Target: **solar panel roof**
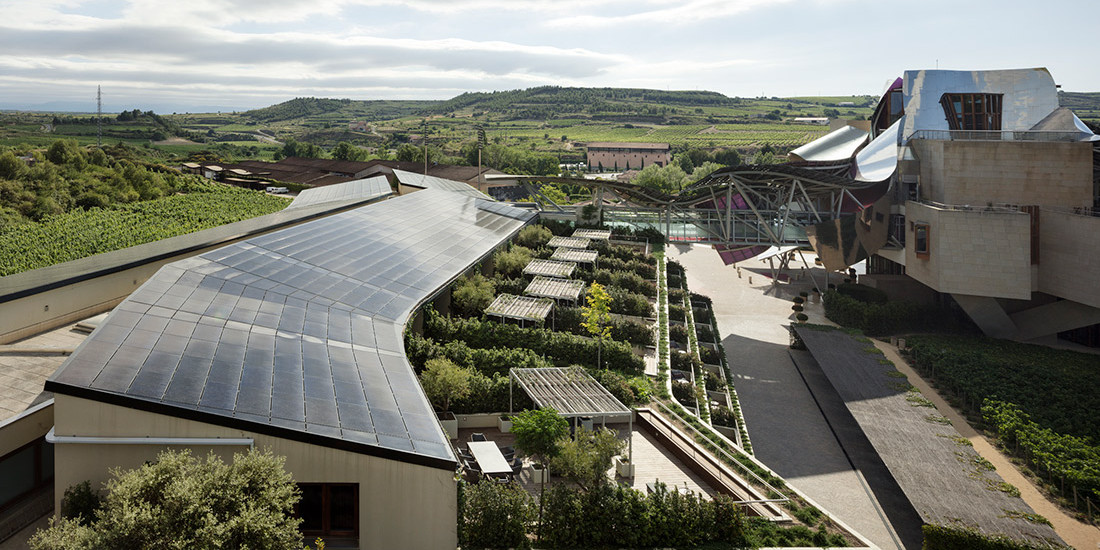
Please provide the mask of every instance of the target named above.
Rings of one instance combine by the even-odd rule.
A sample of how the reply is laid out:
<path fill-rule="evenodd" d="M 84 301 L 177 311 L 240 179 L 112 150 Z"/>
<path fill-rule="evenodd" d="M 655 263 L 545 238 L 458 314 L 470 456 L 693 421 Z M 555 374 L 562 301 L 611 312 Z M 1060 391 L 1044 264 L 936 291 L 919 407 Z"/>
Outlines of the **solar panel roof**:
<path fill-rule="evenodd" d="M 454 468 L 453 451 L 403 352 L 402 330 L 416 307 L 535 218 L 533 213 L 454 193 L 428 190 L 384 201 L 253 238 L 166 266 L 120 304 L 47 382 L 46 390 L 441 468 Z"/>
<path fill-rule="evenodd" d="M 383 174 L 371 177 L 342 183 L 302 190 L 299 194 L 287 208 L 290 209 L 313 205 L 347 201 L 351 203 L 379 198 L 391 194 L 392 190 L 387 179 Z"/>
<path fill-rule="evenodd" d="M 393 169 L 394 174 L 400 184 L 425 189 L 436 189 L 457 192 L 472 197 L 492 200 L 489 196 L 483 193 L 466 183 L 442 178 L 409 172 L 397 169 Z"/>

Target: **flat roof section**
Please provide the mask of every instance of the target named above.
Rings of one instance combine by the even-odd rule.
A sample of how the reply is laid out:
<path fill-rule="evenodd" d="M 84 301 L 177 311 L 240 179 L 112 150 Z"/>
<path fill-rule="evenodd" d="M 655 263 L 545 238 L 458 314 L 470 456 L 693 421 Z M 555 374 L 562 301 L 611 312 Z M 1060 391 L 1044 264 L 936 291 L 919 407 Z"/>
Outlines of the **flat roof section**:
<path fill-rule="evenodd" d="M 558 247 L 550 257 L 554 260 L 581 263 L 595 263 L 598 255 L 596 251 L 564 247 Z"/>
<path fill-rule="evenodd" d="M 535 218 L 534 213 L 454 193 L 429 190 L 377 203 L 242 241 L 166 266 L 117 307 L 48 381 L 48 391 L 439 468 L 453 468 L 455 459 L 447 439 L 404 354 L 402 332 L 415 309 Z"/>
<path fill-rule="evenodd" d="M 584 238 L 592 240 L 610 240 L 611 234 L 610 230 L 580 229 L 576 229 L 571 237 L 578 238 Z"/>
<path fill-rule="evenodd" d="M 539 276 L 535 276 L 531 283 L 526 288 L 524 293 L 531 296 L 555 299 L 566 299 L 576 302 L 585 287 L 585 282 L 581 280 L 574 280 L 550 277 Z"/>
<path fill-rule="evenodd" d="M 590 244 L 590 240 L 586 238 L 566 237 L 556 236 L 549 239 L 548 246 L 556 248 L 560 247 L 564 247 L 580 249 L 586 249 Z"/>
<path fill-rule="evenodd" d="M 486 314 L 506 318 L 533 321 L 544 321 L 547 316 L 553 308 L 554 302 L 547 298 L 537 298 L 507 294 L 501 294 L 496 297 L 493 302 L 485 311 Z"/>
<path fill-rule="evenodd" d="M 565 278 L 571 276 L 576 267 L 576 263 L 559 261 L 534 259 L 530 261 L 524 269 L 523 274 L 528 275 L 558 277 Z"/>

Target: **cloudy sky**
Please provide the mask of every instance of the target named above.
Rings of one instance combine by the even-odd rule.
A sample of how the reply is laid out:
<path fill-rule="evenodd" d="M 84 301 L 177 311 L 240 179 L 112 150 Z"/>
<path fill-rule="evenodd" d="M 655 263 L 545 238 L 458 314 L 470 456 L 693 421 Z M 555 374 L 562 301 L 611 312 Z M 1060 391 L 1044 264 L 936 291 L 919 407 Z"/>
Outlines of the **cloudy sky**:
<path fill-rule="evenodd" d="M 1064 91 L 1100 91 L 1097 38 L 1088 38 L 1100 16 L 1098 0 L 683 0 L 0 0 L 0 108 L 68 108 L 94 111 L 96 85 L 103 87 L 105 111 L 136 107 L 161 112 L 248 109 L 303 96 L 363 99 L 445 99 L 466 91 L 507 90 L 541 85 L 634 87 L 710 90 L 741 97 L 874 94 L 905 69 L 938 67 L 955 69 L 1048 67 Z"/>

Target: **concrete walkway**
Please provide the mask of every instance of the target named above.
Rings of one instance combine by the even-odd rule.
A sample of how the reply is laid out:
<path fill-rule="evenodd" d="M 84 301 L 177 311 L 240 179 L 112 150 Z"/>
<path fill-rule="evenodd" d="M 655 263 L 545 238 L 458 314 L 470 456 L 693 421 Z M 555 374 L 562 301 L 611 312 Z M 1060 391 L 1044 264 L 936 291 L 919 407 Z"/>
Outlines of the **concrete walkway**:
<path fill-rule="evenodd" d="M 717 253 L 707 246 L 669 245 L 667 257 L 685 266 L 690 290 L 711 297 L 719 328 L 756 456 L 793 485 L 875 544 L 884 549 L 913 548 L 912 542 L 900 540 L 864 476 L 853 465 L 788 352 L 789 334 L 786 327 L 792 315 L 790 296 L 775 294 L 786 287 L 772 288 L 769 279 L 744 267 L 740 279 L 735 268 L 723 265 Z M 749 260 L 743 265 L 763 268 L 767 265 Z"/>

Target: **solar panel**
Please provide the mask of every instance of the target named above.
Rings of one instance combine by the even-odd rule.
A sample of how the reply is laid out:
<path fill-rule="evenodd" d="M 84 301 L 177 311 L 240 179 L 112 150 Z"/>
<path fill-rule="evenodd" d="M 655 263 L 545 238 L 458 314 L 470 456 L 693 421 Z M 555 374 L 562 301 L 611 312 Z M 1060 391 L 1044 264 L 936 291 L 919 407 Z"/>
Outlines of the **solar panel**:
<path fill-rule="evenodd" d="M 364 452 L 396 452 L 420 463 L 454 467 L 452 451 L 404 354 L 402 338 L 405 323 L 422 302 L 533 219 L 532 213 L 479 199 L 473 194 L 428 189 L 242 241 L 166 266 L 115 309 L 47 383 L 48 391 L 110 394 L 136 408 L 165 405 L 175 407 L 179 416 L 263 431 L 269 427 L 314 441 L 332 439 L 334 445 L 361 444 Z"/>

